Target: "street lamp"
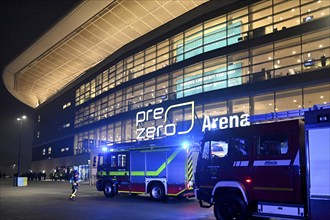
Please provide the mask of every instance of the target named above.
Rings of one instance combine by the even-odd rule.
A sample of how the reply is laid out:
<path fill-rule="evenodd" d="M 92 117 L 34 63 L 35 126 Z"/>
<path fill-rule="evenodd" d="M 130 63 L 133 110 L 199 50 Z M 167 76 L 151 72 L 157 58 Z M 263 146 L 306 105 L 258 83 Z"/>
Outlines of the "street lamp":
<path fill-rule="evenodd" d="M 21 157 L 20 159 L 21 149 L 21 144 L 22 134 L 23 120 L 25 120 L 27 118 L 24 114 L 21 118 L 17 118 L 18 121 L 20 121 L 20 129 L 19 144 L 18 158 L 17 171 L 17 180 L 18 182 L 18 178 L 20 175 L 20 161 Z"/>
<path fill-rule="evenodd" d="M 16 164 L 13 164 L 12 169 L 13 167 L 13 179 L 14 177 Z"/>

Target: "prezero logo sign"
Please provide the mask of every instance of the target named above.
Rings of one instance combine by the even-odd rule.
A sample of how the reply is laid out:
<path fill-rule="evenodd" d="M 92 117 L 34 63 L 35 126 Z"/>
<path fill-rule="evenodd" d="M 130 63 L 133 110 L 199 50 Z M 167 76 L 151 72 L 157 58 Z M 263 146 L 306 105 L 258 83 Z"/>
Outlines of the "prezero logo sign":
<path fill-rule="evenodd" d="M 193 129 L 194 125 L 194 118 L 195 112 L 194 105 L 194 101 L 186 102 L 169 106 L 166 110 L 162 107 L 157 108 L 153 109 L 149 109 L 145 111 L 141 111 L 137 112 L 136 117 L 137 139 L 139 140 L 147 138 L 152 138 L 161 136 L 163 134 L 166 136 L 171 136 L 177 134 L 181 135 L 182 134 L 187 134 Z M 191 111 L 191 122 L 190 126 L 187 130 L 183 131 L 177 131 L 177 125 L 172 122 L 170 122 L 169 118 L 170 111 L 176 108 L 180 108 L 183 107 L 190 107 Z M 160 119 L 164 119 L 164 124 L 156 126 L 142 127 L 142 123 L 146 123 L 149 121 L 158 120 Z"/>

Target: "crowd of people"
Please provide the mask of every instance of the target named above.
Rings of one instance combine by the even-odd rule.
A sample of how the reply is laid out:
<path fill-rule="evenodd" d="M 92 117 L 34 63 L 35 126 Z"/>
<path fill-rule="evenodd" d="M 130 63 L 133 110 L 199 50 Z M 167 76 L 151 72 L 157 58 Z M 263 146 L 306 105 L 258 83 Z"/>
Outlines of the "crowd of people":
<path fill-rule="evenodd" d="M 44 180 L 46 180 L 46 173 L 44 172 L 25 172 L 19 176 L 23 177 L 27 177 L 28 181 L 39 180 L 39 181 Z"/>

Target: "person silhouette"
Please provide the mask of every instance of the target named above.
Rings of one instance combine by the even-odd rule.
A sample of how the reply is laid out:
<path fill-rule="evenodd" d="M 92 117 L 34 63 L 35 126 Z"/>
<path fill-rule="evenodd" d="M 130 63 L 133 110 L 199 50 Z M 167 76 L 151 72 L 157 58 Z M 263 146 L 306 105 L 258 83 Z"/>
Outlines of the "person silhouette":
<path fill-rule="evenodd" d="M 77 170 L 73 170 L 75 171 L 72 171 L 70 180 L 72 188 L 72 192 L 70 196 L 70 200 L 74 200 L 76 196 L 76 194 L 78 190 L 79 183 L 78 180 L 79 176 L 79 172 Z"/>

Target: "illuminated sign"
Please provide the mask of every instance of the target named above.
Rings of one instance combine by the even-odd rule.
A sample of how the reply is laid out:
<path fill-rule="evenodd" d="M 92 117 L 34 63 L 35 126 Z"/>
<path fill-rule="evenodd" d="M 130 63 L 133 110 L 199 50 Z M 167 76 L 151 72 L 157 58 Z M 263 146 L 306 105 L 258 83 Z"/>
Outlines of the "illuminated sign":
<path fill-rule="evenodd" d="M 209 130 L 209 131 L 213 128 L 220 129 L 224 129 L 236 127 L 243 127 L 248 126 L 250 125 L 249 118 L 249 114 L 243 114 L 241 115 L 233 115 L 229 116 L 215 117 L 211 120 L 210 116 L 206 115 L 204 118 L 203 122 L 202 131 L 205 132 L 205 130 Z"/>
<path fill-rule="evenodd" d="M 195 121 L 195 115 L 194 100 L 189 102 L 181 103 L 170 106 L 166 108 L 160 107 L 137 112 L 136 117 L 136 132 L 137 134 L 136 139 L 139 140 L 148 139 L 163 136 L 167 136 L 180 135 L 187 134 L 193 130 Z M 249 114 L 242 114 L 240 115 L 234 115 L 226 116 L 212 117 L 208 115 L 204 115 L 202 127 L 202 132 L 213 129 L 224 129 L 236 127 L 242 127 L 250 125 L 249 118 Z M 186 108 L 184 112 L 191 111 L 189 114 L 191 116 L 189 121 L 185 121 L 186 124 L 188 124 L 188 128 L 186 127 L 179 129 L 177 125 L 171 117 L 171 113 L 173 110 L 177 110 L 180 108 Z M 155 126 L 153 124 L 156 120 L 160 120 L 164 124 L 159 124 Z"/>
<path fill-rule="evenodd" d="M 189 133 L 193 129 L 194 125 L 194 118 L 195 112 L 194 105 L 194 101 L 182 103 L 169 106 L 166 110 L 162 107 L 160 107 L 153 109 L 148 109 L 147 111 L 143 111 L 137 112 L 136 116 L 137 138 L 139 140 L 147 138 L 152 138 L 161 136 L 163 134 L 166 136 L 171 136 L 176 134 L 180 135 Z M 177 131 L 177 127 L 176 124 L 170 121 L 170 111 L 176 108 L 180 108 L 181 107 L 191 107 L 191 123 L 190 127 L 186 130 L 182 131 Z M 164 119 L 164 125 L 152 126 L 146 127 L 142 127 L 141 124 L 147 122 L 151 120 L 158 120 L 160 119 Z"/>

